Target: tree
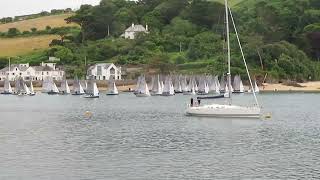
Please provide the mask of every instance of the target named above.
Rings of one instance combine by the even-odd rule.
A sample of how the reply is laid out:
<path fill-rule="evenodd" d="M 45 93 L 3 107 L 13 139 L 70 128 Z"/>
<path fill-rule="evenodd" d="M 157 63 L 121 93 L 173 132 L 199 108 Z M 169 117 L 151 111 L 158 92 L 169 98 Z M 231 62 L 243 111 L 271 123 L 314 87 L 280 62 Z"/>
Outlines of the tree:
<path fill-rule="evenodd" d="M 20 31 L 16 28 L 9 28 L 8 33 L 7 31 L 7 36 L 10 37 L 14 37 L 20 34 Z"/>
<path fill-rule="evenodd" d="M 30 29 L 32 33 L 33 33 L 37 32 L 37 28 L 34 27 Z"/>

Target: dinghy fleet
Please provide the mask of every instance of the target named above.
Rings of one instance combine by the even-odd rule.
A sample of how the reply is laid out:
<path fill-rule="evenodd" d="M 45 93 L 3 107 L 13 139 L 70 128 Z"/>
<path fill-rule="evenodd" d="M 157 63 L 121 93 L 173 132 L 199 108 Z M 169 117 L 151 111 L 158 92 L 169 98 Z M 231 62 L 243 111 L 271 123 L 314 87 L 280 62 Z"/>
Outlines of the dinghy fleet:
<path fill-rule="evenodd" d="M 92 78 L 87 81 L 81 81 L 76 78 L 74 80 L 72 88 L 71 89 L 67 80 L 62 81 L 59 87 L 56 84 L 52 77 L 46 77 L 42 82 L 42 88 L 41 92 L 50 95 L 83 95 L 84 98 L 99 98 L 100 93 L 96 83 Z M 32 81 L 28 82 L 24 81 L 22 77 L 16 78 L 14 88 L 13 88 L 8 80 L 5 80 L 3 88 L 0 93 L 4 95 L 11 95 L 28 96 L 32 96 L 36 95 L 33 85 Z M 119 94 L 118 90 L 114 81 L 111 81 L 108 86 L 107 95 L 117 95 Z"/>
<path fill-rule="evenodd" d="M 148 84 L 144 75 L 138 77 L 137 85 L 134 93 L 137 97 L 160 96 L 172 96 L 176 94 L 191 95 L 197 95 L 222 94 L 227 95 L 231 90 L 231 93 L 243 93 L 252 91 L 250 89 L 246 90 L 241 79 L 240 75 L 234 76 L 233 82 L 230 91 L 225 76 L 221 76 L 220 81 L 218 76 L 207 75 L 189 76 L 178 75 L 170 76 L 172 75 L 162 76 L 158 75 L 152 76 L 150 84 Z M 254 82 L 255 86 L 254 91 L 259 92 L 259 88 L 256 82 Z"/>

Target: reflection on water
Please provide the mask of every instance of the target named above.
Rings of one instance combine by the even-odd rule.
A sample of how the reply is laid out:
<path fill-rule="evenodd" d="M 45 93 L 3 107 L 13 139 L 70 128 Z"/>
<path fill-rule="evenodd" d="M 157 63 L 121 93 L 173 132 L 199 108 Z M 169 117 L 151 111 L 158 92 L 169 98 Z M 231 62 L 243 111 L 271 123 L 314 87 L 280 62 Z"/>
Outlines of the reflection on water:
<path fill-rule="evenodd" d="M 184 111 L 190 97 L 179 95 L 172 97 L 161 97 L 137 98 L 130 94 L 112 97 L 103 96 L 99 99 L 88 99 L 72 96 L 54 96 L 40 95 L 33 97 L 0 96 L 0 179 L 218 179 L 243 178 L 306 179 L 319 178 L 320 170 L 319 160 L 320 156 L 320 118 L 319 104 L 320 98 L 318 94 L 260 94 L 259 98 L 264 106 L 264 112 L 272 112 L 273 119 L 269 120 L 246 120 L 197 118 L 184 116 Z M 252 97 L 245 95 L 236 95 L 235 102 L 244 104 Z M 92 113 L 91 119 L 85 115 L 86 110 Z"/>

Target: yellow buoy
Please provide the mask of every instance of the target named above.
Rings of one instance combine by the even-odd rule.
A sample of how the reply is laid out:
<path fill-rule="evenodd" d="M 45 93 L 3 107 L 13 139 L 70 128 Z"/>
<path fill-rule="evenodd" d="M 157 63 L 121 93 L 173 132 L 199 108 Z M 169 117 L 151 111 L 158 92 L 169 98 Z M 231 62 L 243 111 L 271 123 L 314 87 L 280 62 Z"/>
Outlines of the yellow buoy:
<path fill-rule="evenodd" d="M 86 111 L 84 115 L 88 118 L 92 117 L 92 112 L 88 111 Z"/>
<path fill-rule="evenodd" d="M 265 118 L 268 119 L 272 118 L 271 113 L 269 113 L 265 115 Z"/>

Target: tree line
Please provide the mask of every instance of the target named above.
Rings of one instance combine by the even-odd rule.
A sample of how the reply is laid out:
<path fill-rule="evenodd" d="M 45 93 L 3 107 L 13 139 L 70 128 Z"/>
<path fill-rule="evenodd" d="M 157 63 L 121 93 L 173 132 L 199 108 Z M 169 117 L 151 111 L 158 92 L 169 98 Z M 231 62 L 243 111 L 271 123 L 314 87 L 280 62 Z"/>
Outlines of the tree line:
<path fill-rule="evenodd" d="M 102 62 L 112 62 L 125 65 L 141 65 L 162 71 L 173 72 L 222 74 L 226 72 L 225 44 L 224 5 L 218 2 L 202 0 L 141 0 L 137 1 L 115 0 L 102 0 L 98 6 L 84 5 L 72 16 L 65 20 L 69 23 L 77 23 L 81 29 L 76 33 L 67 33 L 65 39 L 54 40 L 51 44 L 51 48 L 43 53 L 49 56 L 57 56 L 62 59 L 60 63 L 66 65 L 70 74 L 81 76 L 85 71 L 84 60 L 86 56 L 89 63 Z M 232 8 L 233 14 L 238 27 L 250 68 L 257 77 L 264 77 L 267 73 L 270 78 L 278 80 L 288 79 L 300 81 L 307 80 L 320 80 L 320 67 L 319 63 L 320 55 L 320 4 L 318 0 L 257 0 L 255 1 L 244 1 Z M 232 72 L 245 75 L 241 54 L 237 47 L 235 33 L 231 30 L 232 54 Z M 119 37 L 132 23 L 145 25 L 149 24 L 150 34 L 138 34 L 135 40 L 127 40 Z"/>

